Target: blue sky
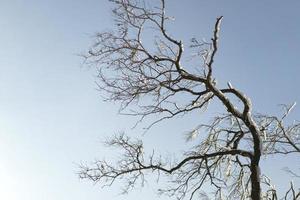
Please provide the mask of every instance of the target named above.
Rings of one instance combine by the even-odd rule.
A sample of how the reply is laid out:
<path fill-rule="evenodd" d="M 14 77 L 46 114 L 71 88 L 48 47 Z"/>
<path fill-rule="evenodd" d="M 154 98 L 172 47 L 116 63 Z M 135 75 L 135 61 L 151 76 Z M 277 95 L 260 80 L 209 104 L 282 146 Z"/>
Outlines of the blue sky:
<path fill-rule="evenodd" d="M 158 199 L 151 184 L 142 190 L 138 189 L 127 196 L 118 196 L 119 186 L 103 189 L 91 183 L 79 180 L 76 174 L 78 163 L 104 157 L 110 158 L 113 154 L 102 146 L 100 141 L 110 134 L 125 130 L 130 133 L 135 120 L 127 117 L 117 115 L 118 105 L 102 101 L 95 84 L 95 71 L 81 65 L 82 59 L 76 55 L 85 51 L 92 42 L 91 36 L 96 32 L 113 28 L 110 11 L 111 5 L 105 0 L 50 0 L 0 0 L 0 198 L 7 200 L 61 200 L 132 199 Z M 215 69 L 218 80 L 223 83 L 230 80 L 232 84 L 245 92 L 252 100 L 256 111 L 274 114 L 279 112 L 278 104 L 285 103 L 300 102 L 299 80 L 300 64 L 299 56 L 300 48 L 300 32 L 298 11 L 300 4 L 298 0 L 283 1 L 279 0 L 249 1 L 232 0 L 226 1 L 206 0 L 191 0 L 185 1 L 167 0 L 168 12 L 177 19 L 170 27 L 175 36 L 186 41 L 192 37 L 209 38 L 217 16 L 224 15 L 224 20 L 222 26 L 220 46 Z M 151 148 L 155 148 L 162 153 L 171 153 L 182 148 L 183 132 L 198 121 L 190 116 L 180 128 L 171 122 L 165 122 L 162 127 L 158 126 L 144 136 L 147 145 Z M 300 166 L 299 159 L 289 157 L 276 159 L 272 158 L 264 164 L 264 170 L 273 175 L 274 181 L 278 183 L 283 180 L 287 183 L 290 177 L 279 170 L 285 165 L 292 163 L 294 167 Z M 298 105 L 290 117 L 300 120 L 300 110 Z M 132 132 L 138 136 L 139 129 Z M 205 119 L 205 115 L 199 117 Z M 299 180 L 294 181 L 299 184 Z"/>

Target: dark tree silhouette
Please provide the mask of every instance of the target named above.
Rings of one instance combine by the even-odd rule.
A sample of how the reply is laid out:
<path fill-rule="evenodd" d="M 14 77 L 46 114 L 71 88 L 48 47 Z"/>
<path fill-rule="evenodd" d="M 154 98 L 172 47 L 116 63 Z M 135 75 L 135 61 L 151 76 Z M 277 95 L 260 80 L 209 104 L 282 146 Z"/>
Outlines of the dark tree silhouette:
<path fill-rule="evenodd" d="M 268 177 L 264 176 L 260 169 L 261 156 L 266 155 L 300 153 L 299 123 L 285 125 L 285 119 L 294 106 L 284 106 L 284 114 L 280 117 L 261 114 L 253 114 L 251 100 L 243 93 L 228 82 L 228 87 L 220 88 L 214 76 L 214 62 L 218 50 L 221 21 L 223 17 L 217 17 L 211 41 L 199 41 L 193 37 L 191 48 L 197 50 L 197 56 L 203 60 L 203 65 L 193 67 L 182 64 L 182 58 L 185 52 L 182 41 L 174 38 L 166 29 L 166 23 L 172 19 L 165 14 L 165 0 L 161 0 L 160 8 L 151 6 L 145 2 L 137 0 L 110 0 L 116 6 L 113 10 L 117 31 L 99 33 L 93 46 L 85 57 L 87 62 L 96 66 L 99 71 L 99 87 L 107 100 L 121 103 L 121 112 L 140 117 L 139 124 L 145 118 L 153 115 L 157 117 L 146 129 L 164 120 L 188 114 L 196 110 L 206 110 L 210 101 L 216 101 L 225 107 L 226 112 L 213 118 L 209 124 L 201 124 L 192 130 L 188 136 L 187 140 L 194 139 L 201 130 L 203 139 L 191 150 L 184 152 L 183 159 L 175 163 L 171 163 L 154 154 L 148 155 L 143 152 L 143 143 L 139 140 L 133 140 L 124 134 L 115 136 L 106 141 L 109 147 L 116 146 L 123 151 L 122 157 L 114 164 L 99 160 L 92 165 L 82 166 L 80 174 L 81 178 L 99 182 L 104 185 L 110 185 L 117 179 L 125 179 L 125 191 L 132 189 L 139 181 L 144 182 L 146 173 L 157 173 L 171 178 L 170 184 L 165 188 L 161 188 L 159 192 L 182 199 L 186 197 L 193 199 L 198 195 L 202 195 L 203 200 L 211 196 L 202 192 L 203 187 L 210 187 L 214 192 L 213 199 L 278 199 L 277 194 Z M 154 45 L 150 47 L 143 44 L 142 40 L 149 29 L 156 33 Z M 296 200 L 300 196 L 292 183 L 284 198 Z M 179 97 L 184 95 L 184 99 Z"/>

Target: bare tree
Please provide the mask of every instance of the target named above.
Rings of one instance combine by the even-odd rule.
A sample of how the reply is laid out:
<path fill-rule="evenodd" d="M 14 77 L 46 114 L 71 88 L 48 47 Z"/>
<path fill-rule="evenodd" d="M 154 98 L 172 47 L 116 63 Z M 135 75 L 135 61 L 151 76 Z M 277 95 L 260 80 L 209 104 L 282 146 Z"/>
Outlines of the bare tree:
<path fill-rule="evenodd" d="M 121 113 L 140 117 L 139 123 L 143 121 L 146 117 L 154 115 L 158 119 L 145 128 L 148 129 L 163 120 L 174 118 L 179 115 L 185 115 L 197 110 L 206 110 L 210 102 L 215 101 L 223 105 L 226 111 L 224 114 L 214 117 L 209 124 L 201 124 L 191 130 L 187 137 L 187 141 L 196 138 L 198 133 L 202 131 L 202 137 L 198 144 L 190 150 L 185 152 L 182 159 L 176 163 L 165 160 L 155 153 L 147 154 L 143 151 L 143 143 L 139 140 L 134 140 L 123 134 L 114 136 L 106 142 L 109 147 L 117 147 L 123 150 L 122 158 L 114 164 L 100 160 L 89 166 L 82 166 L 79 177 L 108 185 L 113 184 L 116 179 L 125 179 L 125 191 L 132 189 L 139 182 L 143 184 L 147 173 L 156 173 L 170 178 L 170 183 L 166 188 L 162 188 L 159 192 L 182 199 L 186 197 L 192 199 L 198 195 L 207 200 L 211 195 L 202 193 L 203 188 L 210 187 L 213 192 L 213 199 L 277 199 L 276 191 L 269 179 L 260 170 L 261 155 L 300 153 L 300 123 L 285 125 L 285 119 L 294 106 L 284 106 L 284 112 L 282 117 L 271 116 L 262 114 L 253 114 L 251 100 L 243 93 L 234 87 L 228 82 L 228 87 L 220 88 L 214 76 L 214 62 L 218 49 L 221 22 L 223 17 L 217 17 L 211 41 L 199 41 L 193 37 L 191 48 L 197 51 L 197 57 L 203 60 L 202 65 L 194 67 L 184 66 L 182 61 L 184 54 L 183 42 L 173 37 L 166 29 L 166 23 L 173 19 L 165 14 L 165 0 L 161 0 L 160 7 L 154 7 L 141 0 L 111 0 L 115 6 L 113 12 L 115 19 L 117 31 L 98 33 L 95 43 L 86 56 L 86 61 L 90 64 L 96 65 L 99 72 L 99 88 L 105 92 L 104 98 L 109 101 L 121 102 Z M 284 198 L 297 200 L 300 196 L 292 183 Z M 143 42 L 151 26 L 151 32 L 156 33 L 153 46 L 146 46 Z"/>

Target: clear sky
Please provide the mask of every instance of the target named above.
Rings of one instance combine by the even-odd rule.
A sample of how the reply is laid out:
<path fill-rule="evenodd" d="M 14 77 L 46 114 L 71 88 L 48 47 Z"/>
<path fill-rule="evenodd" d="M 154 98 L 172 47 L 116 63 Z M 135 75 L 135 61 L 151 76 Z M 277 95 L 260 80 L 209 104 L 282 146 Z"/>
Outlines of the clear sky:
<path fill-rule="evenodd" d="M 91 36 L 96 32 L 109 29 L 113 26 L 110 11 L 111 5 L 105 0 L 0 0 L 0 199 L 7 200 L 88 200 L 109 199 L 113 200 L 158 199 L 151 184 L 143 190 L 138 189 L 127 196 L 118 196 L 119 186 L 103 189 L 91 183 L 79 180 L 76 174 L 78 170 L 76 163 L 88 161 L 103 157 L 110 158 L 111 152 L 103 147 L 100 141 L 108 135 L 124 130 L 130 133 L 130 128 L 136 120 L 117 115 L 118 105 L 104 103 L 96 90 L 95 79 L 96 71 L 81 66 L 82 60 L 77 54 L 84 52 L 92 42 Z M 252 100 L 256 111 L 274 114 L 279 112 L 278 104 L 285 103 L 300 102 L 300 52 L 300 20 L 299 16 L 300 0 L 262 0 L 249 1 L 233 0 L 185 0 L 167 0 L 168 12 L 177 19 L 172 27 L 174 35 L 187 41 L 190 37 L 209 38 L 216 16 L 224 15 L 224 20 L 222 26 L 220 46 L 216 64 L 217 79 L 222 82 L 230 80 L 232 84 L 245 92 Z M 162 128 L 158 126 L 144 136 L 148 148 L 159 148 L 162 154 L 175 152 L 180 149 L 184 131 L 197 122 L 198 118 L 190 117 L 180 127 L 172 122 L 165 122 Z M 280 171 L 283 166 L 290 165 L 300 168 L 300 159 L 288 157 L 265 161 L 263 171 L 271 174 L 276 183 L 287 183 L 292 178 Z M 300 109 L 298 105 L 290 117 L 300 120 Z M 300 181 L 294 180 L 299 185 Z M 132 131 L 138 135 L 137 131 Z"/>

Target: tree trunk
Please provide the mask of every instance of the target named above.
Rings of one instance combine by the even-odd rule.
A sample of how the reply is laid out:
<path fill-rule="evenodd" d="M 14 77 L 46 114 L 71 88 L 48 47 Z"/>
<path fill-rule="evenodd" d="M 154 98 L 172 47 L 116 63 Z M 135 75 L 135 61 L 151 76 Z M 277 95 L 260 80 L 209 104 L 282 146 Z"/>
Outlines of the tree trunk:
<path fill-rule="evenodd" d="M 262 142 L 260 138 L 259 130 L 257 126 L 250 115 L 250 113 L 248 113 L 245 123 L 248 126 L 253 138 L 253 155 L 251 159 L 251 163 L 250 167 L 251 173 L 250 177 L 251 181 L 251 199 L 254 200 L 259 200 L 261 199 L 261 195 L 260 176 L 260 169 L 259 164 L 261 155 L 262 147 Z"/>
<path fill-rule="evenodd" d="M 251 173 L 250 177 L 251 181 L 251 199 L 254 200 L 260 200 L 261 195 L 260 178 L 260 173 L 259 160 L 257 160 L 254 158 L 251 162 Z"/>

